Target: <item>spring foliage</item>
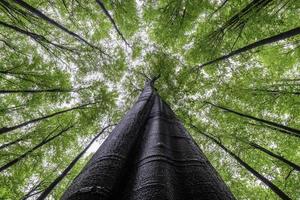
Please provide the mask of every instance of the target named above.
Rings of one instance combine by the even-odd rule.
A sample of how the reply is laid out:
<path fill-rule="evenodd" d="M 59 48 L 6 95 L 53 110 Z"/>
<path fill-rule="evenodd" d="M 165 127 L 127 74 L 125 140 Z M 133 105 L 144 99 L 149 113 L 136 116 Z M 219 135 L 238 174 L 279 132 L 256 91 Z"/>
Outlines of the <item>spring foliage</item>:
<path fill-rule="evenodd" d="M 0 0 L 0 167 L 29 151 L 26 156 L 0 173 L 0 199 L 36 198 L 47 188 L 102 129 L 108 125 L 116 124 L 131 106 L 142 89 L 146 79 L 160 74 L 160 78 L 156 81 L 156 87 L 161 95 L 173 109 L 216 169 L 238 199 L 280 199 L 269 188 L 250 173 L 213 141 L 199 133 L 197 129 L 209 134 L 282 190 L 292 199 L 300 199 L 300 172 L 287 164 L 253 147 L 253 142 L 299 166 L 300 162 L 300 38 L 299 33 L 300 1 L 280 0 L 189 0 L 162 0 L 156 1 L 110 0 L 97 1 L 83 0 L 25 0 Z M 201 65 L 250 44 L 298 27 L 298 32 L 292 36 L 269 43 L 205 66 Z M 58 199 L 67 186 L 79 172 L 92 154 L 87 152 L 49 195 L 49 199 Z M 219 107 L 225 107 L 239 113 L 279 124 L 294 130 L 279 128 L 255 119 L 241 116 Z M 31 122 L 12 130 L 8 129 L 26 122 Z M 48 142 L 45 142 L 64 130 L 68 130 Z M 29 150 L 41 143 L 46 143 L 33 151 Z M 110 133 L 108 128 L 103 136 Z"/>

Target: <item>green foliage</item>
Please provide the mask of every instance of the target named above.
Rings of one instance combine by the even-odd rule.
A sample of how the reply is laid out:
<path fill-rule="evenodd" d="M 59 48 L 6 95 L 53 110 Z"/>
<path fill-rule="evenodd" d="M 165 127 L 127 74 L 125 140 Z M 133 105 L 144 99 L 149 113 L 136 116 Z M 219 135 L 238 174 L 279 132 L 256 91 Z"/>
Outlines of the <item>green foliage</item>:
<path fill-rule="evenodd" d="M 300 25 L 299 20 L 300 1 L 274 0 L 260 8 L 254 8 L 239 17 L 236 23 L 226 28 L 231 18 L 253 1 L 240 0 L 228 1 L 222 6 L 223 1 L 209 0 L 170 0 L 148 1 L 116 0 L 103 2 L 130 46 L 125 45 L 106 16 L 94 0 L 71 1 L 27 0 L 26 2 L 60 24 L 66 29 L 78 35 L 90 44 L 83 41 L 25 9 L 12 1 L 0 1 L 0 91 L 8 90 L 19 91 L 15 93 L 0 93 L 0 128 L 9 127 L 63 110 L 85 104 L 91 103 L 91 105 L 42 120 L 0 135 L 0 145 L 16 142 L 0 150 L 0 166 L 23 154 L 48 137 L 73 124 L 70 130 L 30 154 L 22 160 L 0 174 L 0 199 L 11 200 L 22 198 L 30 189 L 39 184 L 35 192 L 43 191 L 67 166 L 73 159 L 105 125 L 118 123 L 127 110 L 131 107 L 143 87 L 146 77 L 160 76 L 155 85 L 160 94 L 171 106 L 225 182 L 229 185 L 237 199 L 279 199 L 272 191 L 215 144 L 190 127 L 190 123 L 215 136 L 227 147 L 260 173 L 269 179 L 293 199 L 300 199 L 300 174 L 284 163 L 248 145 L 240 140 L 254 142 L 279 155 L 295 163 L 300 165 L 300 151 L 299 138 L 270 128 L 261 123 L 241 117 L 206 104 L 206 100 L 239 112 L 295 128 L 300 130 L 300 36 L 295 36 L 288 39 L 260 47 L 248 52 L 200 69 L 194 67 L 261 39 L 292 29 Z M 75 166 L 67 176 L 51 193 L 49 199 L 58 199 L 66 188 L 83 167 L 92 154 L 88 152 Z M 50 89 L 58 89 L 62 91 L 46 92 Z M 3 22 L 15 27 L 4 26 Z"/>

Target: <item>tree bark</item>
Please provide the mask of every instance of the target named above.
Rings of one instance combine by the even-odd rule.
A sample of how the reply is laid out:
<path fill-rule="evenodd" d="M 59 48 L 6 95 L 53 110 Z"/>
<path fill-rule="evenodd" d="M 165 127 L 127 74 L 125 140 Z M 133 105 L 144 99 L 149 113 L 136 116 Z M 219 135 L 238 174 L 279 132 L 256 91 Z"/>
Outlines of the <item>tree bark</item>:
<path fill-rule="evenodd" d="M 217 108 L 224 110 L 242 117 L 254 120 L 271 126 L 276 128 L 284 130 L 290 133 L 290 135 L 297 136 L 295 137 L 300 137 L 300 130 L 299 130 L 295 128 L 290 127 L 270 121 L 262 119 L 249 115 L 238 112 L 222 106 L 211 103 L 206 101 L 205 103 L 207 103 Z"/>
<path fill-rule="evenodd" d="M 60 111 L 47 115 L 37 118 L 30 120 L 14 126 L 8 127 L 4 127 L 0 128 L 0 135 L 5 133 L 10 132 L 17 129 L 33 123 L 39 122 L 39 121 L 54 117 L 54 116 L 58 115 L 74 110 L 81 109 L 87 106 L 92 105 L 97 103 L 88 103 L 86 104 L 80 105 L 72 108 Z"/>
<path fill-rule="evenodd" d="M 207 138 L 212 141 L 220 147 L 232 157 L 245 168 L 252 174 L 256 177 L 266 185 L 283 200 L 290 200 L 292 199 L 279 188 L 269 180 L 254 169 L 239 157 L 231 151 L 228 149 L 220 142 L 213 137 L 205 133 L 197 128 L 196 126 L 192 125 L 191 126 L 191 127 L 201 134 Z"/>
<path fill-rule="evenodd" d="M 64 129 L 57 134 L 49 138 L 45 139 L 34 147 L 28 151 L 16 158 L 4 165 L 0 167 L 0 172 L 1 172 L 12 166 L 17 163 L 21 160 L 28 156 L 29 154 L 38 149 L 44 145 L 48 143 L 56 138 L 74 126 L 72 125 L 73 126 L 69 126 L 69 127 Z"/>
<path fill-rule="evenodd" d="M 47 187 L 37 199 L 37 200 L 41 200 L 45 199 L 56 186 L 68 173 L 75 165 L 78 161 L 85 153 L 94 142 L 105 130 L 111 126 L 112 125 L 107 125 L 109 126 L 104 127 L 91 141 L 74 159 L 56 179 Z"/>
<path fill-rule="evenodd" d="M 297 27 L 293 29 L 276 35 L 260 40 L 250 44 L 238 49 L 231 52 L 215 59 L 207 62 L 198 66 L 194 67 L 195 68 L 202 68 L 205 66 L 221 61 L 227 59 L 231 57 L 242 53 L 258 47 L 276 42 L 282 40 L 295 36 L 299 34 L 300 34 L 300 27 Z"/>

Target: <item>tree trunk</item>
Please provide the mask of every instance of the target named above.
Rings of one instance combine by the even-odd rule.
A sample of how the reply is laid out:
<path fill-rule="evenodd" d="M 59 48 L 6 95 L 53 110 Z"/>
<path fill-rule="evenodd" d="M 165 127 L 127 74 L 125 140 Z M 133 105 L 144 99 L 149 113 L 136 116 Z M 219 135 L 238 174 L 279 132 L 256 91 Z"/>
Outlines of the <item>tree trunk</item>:
<path fill-rule="evenodd" d="M 300 173 L 300 166 L 288 160 L 281 156 L 274 153 L 267 149 L 266 149 L 263 147 L 253 142 L 247 142 L 247 144 L 248 144 L 254 148 L 255 148 L 275 158 L 283 162 L 291 167 L 297 171 L 299 171 Z"/>
<path fill-rule="evenodd" d="M 251 173 L 266 185 L 283 200 L 291 200 L 291 198 L 269 180 L 254 169 L 245 162 L 239 157 L 231 151 L 228 149 L 220 142 L 213 137 L 203 132 L 193 125 L 191 125 L 191 127 L 204 136 L 212 141 L 220 147 L 231 156 L 239 163 Z"/>
<path fill-rule="evenodd" d="M 56 186 L 68 173 L 74 166 L 78 161 L 85 153 L 94 142 L 105 130 L 111 126 L 112 125 L 109 125 L 105 127 L 101 130 L 101 132 L 97 134 L 85 148 L 81 151 L 67 167 L 51 184 L 47 187 L 37 199 L 37 200 L 41 200 L 45 199 Z"/>
<path fill-rule="evenodd" d="M 300 137 L 300 130 L 286 126 L 270 121 L 254 117 L 254 116 L 249 115 L 241 113 L 219 105 L 216 105 L 212 103 L 206 101 L 205 103 L 207 103 L 217 108 L 224 110 L 242 117 L 254 120 L 271 126 L 279 129 L 284 130 L 290 133 L 290 135 L 297 136 L 295 137 Z"/>
<path fill-rule="evenodd" d="M 14 90 L 1 90 L 0 88 L 0 94 L 4 94 L 21 93 L 30 93 L 28 94 L 37 93 L 56 93 L 69 92 L 73 92 L 73 90 L 67 89 L 53 88 L 55 89 L 30 89 Z"/>
<path fill-rule="evenodd" d="M 4 169 L 5 170 L 10 167 L 17 163 L 21 160 L 28 156 L 29 154 L 38 149 L 44 145 L 48 143 L 62 134 L 67 131 L 71 128 L 73 127 L 73 125 L 69 127 L 65 129 L 64 129 L 57 134 L 47 139 L 45 139 L 34 147 L 28 151 L 11 161 L 4 165 L 0 167 L 0 171 L 1 173 Z"/>
<path fill-rule="evenodd" d="M 100 0 L 96 0 L 96 1 L 101 8 L 104 13 L 108 18 L 117 32 L 121 37 L 123 41 L 124 41 L 126 45 L 130 46 L 128 42 L 126 40 L 124 36 L 116 24 L 113 18 L 110 14 L 108 10 L 105 7 L 104 3 Z"/>
<path fill-rule="evenodd" d="M 295 36 L 299 34 L 300 34 L 300 27 L 297 27 L 293 29 L 276 35 L 260 40 L 250 44 L 238 49 L 231 52 L 227 54 L 210 61 L 195 67 L 193 68 L 202 68 L 205 66 L 221 61 L 227 59 L 231 57 L 242 53 L 258 47 L 276 42 L 282 40 Z"/>
<path fill-rule="evenodd" d="M 159 200 L 166 199 L 178 200 L 187 199 L 192 200 L 205 199 L 216 200 L 218 199 L 229 200 L 235 199 L 225 184 L 220 178 L 217 173 L 196 144 L 192 138 L 176 118 L 175 114 L 171 109 L 159 96 L 156 92 L 152 83 L 149 81 L 134 106 L 130 109 L 122 120 L 114 129 L 80 173 L 73 181 L 69 188 L 64 193 L 62 200 L 67 200 L 84 199 L 95 200 L 99 199 L 104 200 L 116 199 L 121 200 L 135 200 L 140 199 L 149 200 L 155 199 Z"/>
<path fill-rule="evenodd" d="M 30 120 L 14 126 L 8 127 L 4 127 L 0 128 L 0 135 L 5 133 L 10 132 L 17 129 L 33 123 L 35 123 L 46 119 L 51 118 L 57 115 L 58 115 L 74 110 L 81 109 L 87 106 L 92 105 L 97 103 L 88 103 L 86 104 L 85 104 L 68 109 L 64 110 L 54 113 L 44 116 Z"/>
<path fill-rule="evenodd" d="M 65 32 L 74 37 L 78 40 L 83 42 L 93 48 L 97 49 L 102 53 L 106 55 L 107 55 L 103 50 L 90 43 L 77 34 L 69 30 L 65 27 L 49 17 L 44 14 L 39 10 L 33 7 L 27 3 L 22 0 L 14 0 L 14 2 L 18 4 L 35 15 L 39 17 L 49 23 L 64 31 Z"/>
<path fill-rule="evenodd" d="M 69 48 L 52 42 L 47 39 L 43 36 L 20 28 L 16 26 L 6 23 L 7 22 L 0 21 L 0 25 L 1 25 L 5 27 L 13 30 L 23 35 L 29 36 L 32 39 L 40 44 L 45 48 L 44 44 L 42 43 L 44 42 L 48 44 L 52 45 L 58 48 L 69 51 L 74 52 L 74 50 Z M 47 47 L 46 49 L 48 50 Z"/>

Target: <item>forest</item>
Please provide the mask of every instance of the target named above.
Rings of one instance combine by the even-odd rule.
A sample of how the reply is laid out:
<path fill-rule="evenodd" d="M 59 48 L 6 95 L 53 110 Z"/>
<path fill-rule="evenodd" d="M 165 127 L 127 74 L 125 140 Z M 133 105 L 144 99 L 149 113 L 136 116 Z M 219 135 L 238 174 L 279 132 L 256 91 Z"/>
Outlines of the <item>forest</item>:
<path fill-rule="evenodd" d="M 294 0 L 92 0 L 0 0 L 0 200 L 59 199 L 93 154 L 134 103 L 143 89 L 145 81 L 159 76 L 154 85 L 163 100 L 167 102 L 234 195 L 237 200 L 255 200 L 300 199 L 300 8 L 300 1 Z"/>

